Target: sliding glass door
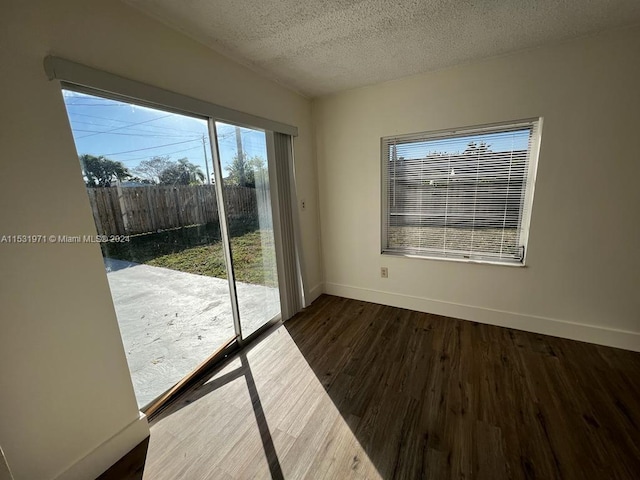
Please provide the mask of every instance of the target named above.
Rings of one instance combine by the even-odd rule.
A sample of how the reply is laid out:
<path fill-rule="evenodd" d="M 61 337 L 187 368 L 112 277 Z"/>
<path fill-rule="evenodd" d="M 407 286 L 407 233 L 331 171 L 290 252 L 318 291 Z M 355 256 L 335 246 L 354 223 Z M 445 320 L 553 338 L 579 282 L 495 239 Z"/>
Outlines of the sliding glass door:
<path fill-rule="evenodd" d="M 62 90 L 76 145 L 79 164 L 96 226 L 96 236 L 86 240 L 100 242 L 107 277 L 139 406 L 143 408 L 151 403 L 192 371 L 221 346 L 233 339 L 245 338 L 280 314 L 280 306 L 265 132 L 143 106 L 94 94 Z"/>
<path fill-rule="evenodd" d="M 217 134 L 219 156 L 225 175 L 222 180 L 224 196 L 228 205 L 227 216 L 229 223 L 231 253 L 234 268 L 242 334 L 246 338 L 281 313 L 271 201 L 271 196 L 267 155 L 266 136 L 263 131 L 231 125 L 221 122 L 215 122 L 215 130 Z"/>

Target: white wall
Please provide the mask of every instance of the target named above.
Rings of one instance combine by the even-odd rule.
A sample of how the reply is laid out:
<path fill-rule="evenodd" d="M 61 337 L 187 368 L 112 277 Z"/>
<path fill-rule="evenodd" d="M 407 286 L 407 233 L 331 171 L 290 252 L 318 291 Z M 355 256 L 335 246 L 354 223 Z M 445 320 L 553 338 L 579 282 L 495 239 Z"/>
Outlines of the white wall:
<path fill-rule="evenodd" d="M 314 101 L 323 257 L 325 270 L 325 290 L 329 293 L 621 347 L 640 351 L 640 160 L 638 145 L 640 101 L 640 27 L 577 40 L 553 47 L 532 50 L 336 94 Z M 380 255 L 380 137 L 519 119 L 544 116 L 544 123 L 526 267 L 519 268 L 391 257 Z M 389 279 L 380 279 L 380 266 L 389 266 Z"/>
<path fill-rule="evenodd" d="M 311 113 L 309 101 L 239 66 L 119 2 L 70 0 L 58 1 L 3 1 L 0 23 L 0 153 L 0 234 L 91 234 L 95 232 L 58 83 L 47 81 L 41 61 L 50 53 L 117 74 L 225 106 L 298 126 L 301 135 L 296 140 L 296 173 L 308 206 L 302 214 L 304 261 L 311 288 L 321 283 L 317 222 L 317 198 L 310 129 Z M 141 425 L 98 244 L 52 245 L 0 245 L 0 442 L 16 479 L 51 479 L 68 470 L 68 477 L 87 477 L 112 463 L 144 437 L 148 427 Z"/>

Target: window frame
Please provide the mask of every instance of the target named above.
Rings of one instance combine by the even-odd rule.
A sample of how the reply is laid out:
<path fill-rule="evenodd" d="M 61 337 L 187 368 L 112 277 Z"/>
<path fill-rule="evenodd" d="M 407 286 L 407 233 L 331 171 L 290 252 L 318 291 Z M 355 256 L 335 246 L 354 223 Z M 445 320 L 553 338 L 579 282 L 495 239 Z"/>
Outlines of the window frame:
<path fill-rule="evenodd" d="M 380 215 L 381 225 L 380 250 L 382 255 L 430 260 L 515 267 L 525 267 L 527 263 L 528 248 L 530 225 L 541 142 L 543 122 L 543 117 L 531 117 L 531 118 L 454 128 L 385 136 L 380 138 L 380 164 L 381 208 Z M 532 136 L 529 149 L 529 157 L 520 226 L 520 235 L 521 243 L 524 247 L 524 254 L 520 262 L 511 261 L 453 257 L 411 253 L 388 249 L 388 213 L 389 208 L 388 193 L 388 147 L 390 139 L 401 139 L 405 141 L 427 141 L 483 134 L 506 132 L 523 128 L 532 128 Z"/>

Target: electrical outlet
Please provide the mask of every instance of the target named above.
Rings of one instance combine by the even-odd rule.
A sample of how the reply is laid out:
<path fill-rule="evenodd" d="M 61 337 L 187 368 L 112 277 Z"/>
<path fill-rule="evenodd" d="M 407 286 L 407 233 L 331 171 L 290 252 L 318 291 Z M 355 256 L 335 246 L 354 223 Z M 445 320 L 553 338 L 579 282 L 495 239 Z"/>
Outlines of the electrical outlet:
<path fill-rule="evenodd" d="M 384 278 L 388 278 L 388 268 L 386 267 L 381 267 L 381 277 Z"/>
<path fill-rule="evenodd" d="M 307 200 L 303 199 L 301 201 L 301 208 L 302 210 L 306 210 L 306 201 Z"/>

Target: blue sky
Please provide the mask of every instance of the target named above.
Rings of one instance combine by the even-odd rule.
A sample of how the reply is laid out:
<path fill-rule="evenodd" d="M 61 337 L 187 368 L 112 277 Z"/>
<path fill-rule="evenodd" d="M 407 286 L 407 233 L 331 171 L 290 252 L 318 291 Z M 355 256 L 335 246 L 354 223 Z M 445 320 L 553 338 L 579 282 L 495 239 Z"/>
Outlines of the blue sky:
<path fill-rule="evenodd" d="M 210 174 L 213 175 L 208 129 L 206 121 L 201 119 L 67 90 L 62 90 L 78 154 L 102 155 L 112 160 L 121 161 L 129 170 L 134 170 L 142 160 L 168 155 L 173 161 L 186 157 L 206 172 L 202 139 L 204 137 Z M 223 175 L 227 176 L 225 168 L 237 153 L 235 127 L 218 122 L 217 126 Z M 261 131 L 241 128 L 244 153 L 250 157 L 256 155 L 266 158 L 265 134 Z"/>
<path fill-rule="evenodd" d="M 508 132 L 469 135 L 451 138 L 437 139 L 421 142 L 399 143 L 397 147 L 397 155 L 409 159 L 413 159 L 424 158 L 433 153 L 442 153 L 455 154 L 463 152 L 472 141 L 478 144 L 482 142 L 486 143 L 492 152 L 502 152 L 514 150 L 527 150 L 530 134 L 530 129 L 524 129 Z"/>

